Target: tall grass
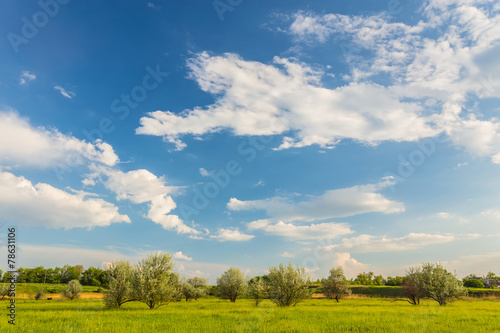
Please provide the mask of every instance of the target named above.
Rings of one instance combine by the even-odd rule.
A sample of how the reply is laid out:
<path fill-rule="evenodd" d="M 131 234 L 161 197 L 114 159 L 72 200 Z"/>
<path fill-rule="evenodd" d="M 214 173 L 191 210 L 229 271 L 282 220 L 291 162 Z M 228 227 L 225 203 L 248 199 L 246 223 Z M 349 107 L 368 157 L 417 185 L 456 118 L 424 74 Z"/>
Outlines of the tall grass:
<path fill-rule="evenodd" d="M 206 298 L 196 301 L 184 302 L 176 302 L 152 311 L 140 303 L 127 303 L 119 310 L 104 310 L 102 300 L 55 300 L 49 301 L 17 300 L 17 323 L 15 328 L 8 324 L 6 315 L 2 315 L 0 323 L 0 332 L 245 332 L 331 332 L 335 331 L 364 332 L 491 332 L 500 331 L 500 302 L 496 299 L 473 299 L 458 301 L 442 308 L 435 302 L 425 300 L 421 306 L 412 306 L 406 302 L 389 299 L 347 299 L 339 303 L 324 299 L 307 300 L 291 308 L 279 308 L 266 299 L 256 308 L 252 300 L 242 299 L 234 303 L 213 298 Z M 0 305 L 7 312 L 5 300 Z"/>

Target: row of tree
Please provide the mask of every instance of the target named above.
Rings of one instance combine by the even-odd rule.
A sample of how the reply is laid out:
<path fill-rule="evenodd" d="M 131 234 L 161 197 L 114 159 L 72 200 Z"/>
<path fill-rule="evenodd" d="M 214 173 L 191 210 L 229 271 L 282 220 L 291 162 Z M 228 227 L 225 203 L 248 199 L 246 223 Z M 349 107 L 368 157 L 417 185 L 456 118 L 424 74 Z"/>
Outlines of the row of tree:
<path fill-rule="evenodd" d="M 46 268 L 40 266 L 33 268 L 27 268 L 19 267 L 17 270 L 17 276 L 16 281 L 19 283 L 38 283 L 61 284 L 66 284 L 70 281 L 77 280 L 83 285 L 94 286 L 107 286 L 107 272 L 101 268 L 91 267 L 85 270 L 82 265 L 74 265 L 76 266 L 65 265 L 64 267 Z M 5 283 L 9 281 L 10 275 L 8 272 L 3 273 L 0 269 L 0 281 Z"/>
<path fill-rule="evenodd" d="M 116 308 L 127 302 L 134 301 L 144 302 L 151 309 L 155 309 L 172 301 L 178 301 L 185 297 L 186 301 L 203 297 L 209 291 L 204 278 L 180 279 L 178 274 L 172 271 L 173 265 L 172 257 L 167 253 L 157 253 L 150 255 L 132 267 L 128 261 L 120 261 L 113 263 L 108 272 L 109 289 L 105 297 L 105 303 L 107 308 Z M 252 278 L 248 280 L 238 268 L 232 267 L 222 274 L 217 280 L 217 296 L 235 302 L 237 298 L 246 295 L 254 299 L 257 306 L 262 299 L 267 298 L 279 306 L 293 306 L 302 300 L 310 296 L 309 279 L 304 268 L 294 267 L 291 263 L 286 266 L 282 264 L 269 268 L 269 274 Z M 421 299 L 428 298 L 433 299 L 443 306 L 467 293 L 462 281 L 439 264 L 424 264 L 420 267 L 410 268 L 403 280 L 403 286 L 407 300 L 410 304 L 419 305 Z M 322 289 L 327 298 L 339 300 L 351 293 L 349 286 L 351 282 L 347 280 L 341 267 L 331 269 L 329 277 L 321 281 Z"/>

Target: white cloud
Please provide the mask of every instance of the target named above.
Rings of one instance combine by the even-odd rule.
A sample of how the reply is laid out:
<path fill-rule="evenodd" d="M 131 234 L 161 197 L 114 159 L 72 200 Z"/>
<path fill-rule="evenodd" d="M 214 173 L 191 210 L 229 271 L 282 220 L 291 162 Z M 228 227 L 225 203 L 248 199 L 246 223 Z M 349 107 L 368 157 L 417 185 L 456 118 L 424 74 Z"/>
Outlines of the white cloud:
<path fill-rule="evenodd" d="M 442 263 L 448 271 L 456 271 L 458 275 L 464 277 L 470 274 L 475 274 L 479 276 L 485 276 L 490 270 L 498 274 L 500 270 L 500 252 L 489 252 L 491 253 L 475 254 L 471 255 L 463 256 L 455 260 Z"/>
<path fill-rule="evenodd" d="M 328 89 L 321 86 L 321 72 L 313 69 L 307 65 L 276 57 L 273 66 L 244 60 L 234 54 L 226 54 L 222 56 L 211 56 L 204 52 L 196 56 L 188 62 L 192 78 L 196 80 L 203 90 L 217 96 L 217 101 L 206 108 L 197 108 L 177 114 L 167 111 L 152 112 L 141 119 L 141 126 L 135 132 L 142 134 L 161 136 L 177 144 L 181 136 L 188 134 L 197 136 L 226 129 L 232 130 L 235 135 L 268 135 L 294 133 L 294 137 L 287 137 L 279 149 L 308 146 L 315 144 L 325 147 L 333 147 L 339 140 L 347 138 L 373 145 L 385 140 L 402 141 L 413 141 L 438 134 L 432 127 L 428 119 L 421 114 L 423 110 L 417 103 L 399 101 L 394 94 L 385 87 L 375 84 L 355 83 L 334 89 Z"/>
<path fill-rule="evenodd" d="M 484 216 L 488 217 L 492 217 L 496 219 L 500 220 L 500 210 L 495 210 L 491 209 L 493 210 L 489 210 L 481 212 L 481 215 Z"/>
<path fill-rule="evenodd" d="M 288 30 L 300 42 L 311 44 L 315 41 L 323 43 L 335 38 L 337 44 L 349 46 L 344 54 L 352 72 L 345 78 L 353 82 L 376 83 L 378 75 L 391 76 L 390 84 L 385 83 L 387 91 L 397 100 L 411 100 L 419 106 L 427 105 L 428 121 L 434 124 L 436 130 L 445 132 L 456 146 L 463 147 L 471 154 L 491 157 L 492 163 L 500 163 L 500 122 L 494 117 L 477 116 L 471 113 L 471 100 L 476 103 L 485 98 L 500 98 L 500 82 L 497 78 L 500 74 L 500 65 L 498 58 L 500 35 L 500 14 L 491 8 L 492 1 L 455 1 L 433 0 L 427 2 L 422 11 L 424 18 L 414 25 L 395 22 L 384 14 L 368 16 L 350 16 L 334 14 L 317 15 L 310 12 L 298 12 Z"/>
<path fill-rule="evenodd" d="M 82 227 L 108 226 L 112 223 L 124 222 L 130 223 L 129 216 L 118 214 L 118 208 L 112 204 L 101 199 L 87 198 L 88 193 L 75 191 L 75 195 L 43 183 L 33 184 L 24 177 L 18 177 L 11 173 L 0 171 L 0 212 L 3 217 L 17 224 L 27 226 L 40 226 L 48 228 L 61 228 L 68 229 Z"/>
<path fill-rule="evenodd" d="M 289 258 L 295 257 L 295 255 L 293 254 L 291 254 L 285 251 L 283 254 L 281 254 L 282 257 Z"/>
<path fill-rule="evenodd" d="M 200 175 L 201 175 L 205 177 L 210 175 L 210 174 L 206 169 L 202 168 L 199 169 Z"/>
<path fill-rule="evenodd" d="M 392 184 L 392 180 L 385 180 L 377 184 L 372 184 L 355 186 L 348 188 L 326 191 L 323 195 L 317 196 L 310 196 L 304 201 L 294 202 L 288 198 L 280 197 L 275 197 L 262 200 L 242 201 L 232 197 L 227 205 L 228 209 L 235 211 L 248 210 L 265 210 L 270 217 L 288 222 L 293 221 L 310 221 L 350 216 L 372 212 L 378 212 L 387 214 L 396 213 L 404 211 L 404 205 L 399 202 L 392 201 L 386 198 L 381 194 L 376 192 Z"/>
<path fill-rule="evenodd" d="M 180 233 L 199 234 L 200 232 L 193 228 L 188 226 L 176 215 L 169 214 L 172 210 L 176 208 L 176 204 L 170 195 L 176 191 L 177 187 L 166 186 L 163 178 L 159 178 L 147 170 L 143 169 L 130 171 L 125 173 L 121 171 L 103 167 L 94 167 L 94 173 L 90 174 L 84 182 L 86 184 L 93 184 L 96 178 L 106 177 L 100 180 L 108 190 L 113 191 L 116 195 L 117 200 L 129 200 L 135 204 L 149 203 L 149 210 L 146 217 L 152 221 L 160 225 L 167 230 L 173 229 Z"/>
<path fill-rule="evenodd" d="M 108 144 L 99 140 L 94 144 L 69 136 L 60 133 L 54 129 L 48 130 L 42 127 L 36 128 L 32 127 L 26 119 L 22 118 L 14 112 L 10 111 L 0 111 L 0 164 L 12 166 L 22 165 L 42 167 L 43 168 L 58 165 L 59 163 L 65 166 L 74 166 L 85 163 L 85 160 L 93 161 L 105 164 L 109 166 L 115 165 L 119 160 L 112 147 Z"/>
<path fill-rule="evenodd" d="M 350 253 L 346 252 L 339 252 L 334 254 L 333 261 L 333 266 L 341 266 L 345 273 L 347 278 L 353 278 L 357 276 L 360 272 L 369 270 L 372 267 L 368 264 L 362 263 L 351 257 Z"/>
<path fill-rule="evenodd" d="M 424 233 L 410 233 L 406 235 L 398 238 L 391 238 L 384 236 L 376 236 L 364 234 L 350 238 L 344 238 L 341 244 L 335 245 L 329 245 L 322 247 L 321 251 L 345 251 L 361 253 L 367 252 L 371 253 L 376 252 L 401 251 L 417 249 L 428 245 L 435 244 L 446 243 L 459 239 L 453 235 L 426 234 Z"/>
<path fill-rule="evenodd" d="M 284 223 L 282 220 L 275 223 L 269 220 L 258 220 L 247 224 L 248 230 L 262 230 L 269 235 L 275 235 L 285 237 L 289 239 L 296 240 L 335 238 L 342 235 L 353 233 L 353 231 L 349 229 L 348 225 L 343 223 L 325 223 L 313 224 L 305 226 L 299 226 L 288 223 Z"/>
<path fill-rule="evenodd" d="M 24 85 L 36 79 L 37 77 L 35 74 L 29 71 L 23 71 L 20 76 L 19 80 L 19 84 L 22 85 Z"/>
<path fill-rule="evenodd" d="M 175 259 L 188 261 L 192 261 L 193 260 L 192 258 L 187 256 L 188 255 L 184 255 L 181 251 L 177 252 L 173 255 L 174 260 Z"/>
<path fill-rule="evenodd" d="M 228 229 L 220 228 L 217 234 L 215 235 L 211 235 L 210 237 L 217 240 L 221 242 L 230 241 L 247 241 L 255 237 L 256 236 L 241 233 L 237 228 L 235 229 Z"/>
<path fill-rule="evenodd" d="M 439 218 L 446 219 L 450 218 L 453 216 L 450 213 L 446 212 L 439 212 L 434 215 L 434 216 Z"/>
<path fill-rule="evenodd" d="M 255 187 L 260 187 L 265 186 L 265 182 L 263 180 L 259 180 L 256 184 L 252 185 Z"/>
<path fill-rule="evenodd" d="M 54 89 L 59 91 L 61 94 L 63 96 L 67 98 L 71 99 L 77 95 L 73 92 L 65 90 L 63 87 L 59 86 L 54 86 Z"/>

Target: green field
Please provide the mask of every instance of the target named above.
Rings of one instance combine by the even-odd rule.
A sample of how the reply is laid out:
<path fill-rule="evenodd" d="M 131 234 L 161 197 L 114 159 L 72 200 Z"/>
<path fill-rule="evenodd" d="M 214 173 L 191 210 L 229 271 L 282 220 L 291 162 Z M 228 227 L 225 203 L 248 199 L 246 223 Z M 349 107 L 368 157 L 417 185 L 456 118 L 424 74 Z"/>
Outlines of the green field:
<path fill-rule="evenodd" d="M 485 299 L 477 298 L 459 301 L 442 308 L 436 302 L 425 301 L 419 306 L 412 306 L 404 301 L 397 301 L 393 299 L 361 298 L 346 299 L 339 303 L 324 299 L 309 299 L 292 308 L 278 308 L 267 299 L 259 307 L 255 307 L 251 300 L 243 299 L 234 303 L 213 298 L 206 298 L 196 301 L 171 303 L 156 310 L 150 310 L 143 304 L 134 302 L 125 304 L 121 310 L 105 310 L 102 300 L 85 299 L 72 301 L 68 300 L 46 300 L 38 301 L 25 299 L 17 300 L 17 323 L 15 328 L 7 323 L 7 316 L 3 314 L 0 324 L 0 332 L 331 332 L 335 331 L 368 332 L 500 332 L 500 300 L 491 298 Z M 1 301 L 5 313 L 8 302 Z"/>

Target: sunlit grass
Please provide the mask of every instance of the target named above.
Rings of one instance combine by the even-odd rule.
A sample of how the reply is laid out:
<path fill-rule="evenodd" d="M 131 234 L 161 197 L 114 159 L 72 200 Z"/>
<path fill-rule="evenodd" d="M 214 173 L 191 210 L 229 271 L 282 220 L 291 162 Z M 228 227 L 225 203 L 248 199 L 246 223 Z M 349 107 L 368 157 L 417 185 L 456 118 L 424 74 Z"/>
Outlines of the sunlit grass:
<path fill-rule="evenodd" d="M 89 299 L 71 301 L 67 300 L 38 301 L 32 300 L 17 300 L 17 324 L 15 328 L 7 324 L 7 302 L 3 301 L 5 312 L 0 323 L 0 332 L 181 332 L 329 332 L 338 331 L 361 332 L 491 332 L 500 331 L 500 302 L 496 299 L 474 299 L 459 301 L 442 308 L 435 302 L 425 300 L 421 306 L 413 306 L 405 302 L 392 299 L 348 299 L 338 303 L 326 299 L 308 300 L 292 308 L 278 308 L 267 299 L 256 308 L 251 300 L 239 300 L 235 303 L 211 298 L 196 301 L 172 303 L 152 311 L 140 303 L 128 303 L 118 310 L 105 310 L 102 301 Z"/>

